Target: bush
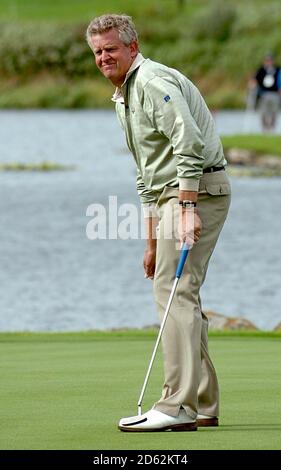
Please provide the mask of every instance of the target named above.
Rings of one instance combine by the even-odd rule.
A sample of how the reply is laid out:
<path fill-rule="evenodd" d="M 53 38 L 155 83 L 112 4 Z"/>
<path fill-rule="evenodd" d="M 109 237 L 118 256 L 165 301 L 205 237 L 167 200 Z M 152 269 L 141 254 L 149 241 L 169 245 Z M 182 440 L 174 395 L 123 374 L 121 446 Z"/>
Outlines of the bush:
<path fill-rule="evenodd" d="M 259 8 L 253 8 L 252 4 L 247 2 L 243 2 L 242 6 L 237 8 L 237 13 L 239 16 L 239 20 L 233 26 L 233 32 L 236 36 L 242 34 L 248 36 L 259 35 L 267 32 L 271 34 L 276 28 L 277 32 L 281 27 L 281 19 L 280 0 L 276 0 L 278 1 L 265 2 L 257 7 Z"/>
<path fill-rule="evenodd" d="M 189 77 L 192 78 L 198 77 L 199 75 L 204 74 L 213 68 L 220 51 L 220 45 L 216 42 L 211 40 L 209 41 L 197 41 L 193 39 L 184 38 L 175 42 L 171 42 L 165 45 L 165 48 L 159 46 L 150 50 L 149 58 L 163 63 L 171 67 L 176 68 Z"/>
<path fill-rule="evenodd" d="M 236 10 L 234 6 L 223 1 L 219 1 L 207 9 L 195 20 L 192 30 L 192 36 L 197 39 L 212 39 L 218 41 L 226 41 L 229 37 L 231 35 L 235 20 L 236 20 Z"/>
<path fill-rule="evenodd" d="M 56 72 L 69 76 L 92 75 L 95 71 L 93 64 L 93 57 L 84 38 L 84 34 L 86 27 L 60 26 L 52 24 L 40 24 L 40 27 L 35 24 L 24 24 L 20 27 L 16 24 L 1 23 L 0 26 L 0 71 L 2 75 L 9 76 L 20 76 L 24 78 L 37 74 L 43 71 Z"/>

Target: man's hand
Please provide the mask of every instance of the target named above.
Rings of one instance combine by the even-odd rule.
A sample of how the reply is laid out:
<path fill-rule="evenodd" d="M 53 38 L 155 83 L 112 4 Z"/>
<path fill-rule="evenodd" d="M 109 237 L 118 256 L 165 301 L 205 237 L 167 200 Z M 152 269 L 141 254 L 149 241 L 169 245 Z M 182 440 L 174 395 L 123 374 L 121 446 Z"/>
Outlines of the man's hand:
<path fill-rule="evenodd" d="M 143 265 L 145 273 L 145 277 L 151 279 L 155 278 L 154 277 L 156 260 L 156 247 L 154 248 L 146 248 L 145 252 L 144 253 Z"/>
<path fill-rule="evenodd" d="M 201 234 L 202 228 L 202 224 L 196 208 L 194 210 L 193 208 L 189 209 L 181 208 L 179 216 L 179 225 L 178 229 L 180 242 L 182 243 L 186 242 L 190 249 L 199 239 Z"/>

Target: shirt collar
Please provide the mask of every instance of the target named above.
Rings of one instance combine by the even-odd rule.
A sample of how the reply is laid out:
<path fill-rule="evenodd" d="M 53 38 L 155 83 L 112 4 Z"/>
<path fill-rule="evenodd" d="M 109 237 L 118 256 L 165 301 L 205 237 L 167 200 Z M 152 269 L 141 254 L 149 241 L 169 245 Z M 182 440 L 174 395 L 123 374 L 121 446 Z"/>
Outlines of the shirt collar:
<path fill-rule="evenodd" d="M 122 88 L 128 79 L 132 74 L 145 60 L 145 59 L 140 52 L 138 54 L 132 63 L 125 77 L 125 79 L 121 87 L 117 87 L 112 97 L 112 101 L 122 103 L 124 104 L 124 99 L 122 91 Z"/>

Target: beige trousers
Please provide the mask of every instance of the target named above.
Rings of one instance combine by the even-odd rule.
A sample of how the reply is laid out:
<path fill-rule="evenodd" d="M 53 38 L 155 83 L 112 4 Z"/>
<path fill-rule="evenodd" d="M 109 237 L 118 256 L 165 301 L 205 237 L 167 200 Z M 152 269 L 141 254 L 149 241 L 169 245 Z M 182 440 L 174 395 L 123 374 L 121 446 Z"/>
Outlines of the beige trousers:
<path fill-rule="evenodd" d="M 217 417 L 219 413 L 219 391 L 216 373 L 208 352 L 208 321 L 201 308 L 200 293 L 200 288 L 204 281 L 209 261 L 229 210 L 231 187 L 225 171 L 211 173 L 203 174 L 200 183 L 197 208 L 203 225 L 200 239 L 190 251 L 172 303 L 162 337 L 162 344 L 165 380 L 161 398 L 153 408 L 173 416 L 177 416 L 182 406 L 190 416 L 195 418 L 198 413 Z M 154 281 L 154 294 L 161 321 L 162 320 L 175 277 L 175 273 L 180 253 L 177 232 L 177 225 L 179 213 L 178 194 L 178 188 L 166 187 L 159 198 L 158 204 L 160 216 L 158 233 L 155 276 Z M 174 222 L 171 227 L 172 218 Z"/>

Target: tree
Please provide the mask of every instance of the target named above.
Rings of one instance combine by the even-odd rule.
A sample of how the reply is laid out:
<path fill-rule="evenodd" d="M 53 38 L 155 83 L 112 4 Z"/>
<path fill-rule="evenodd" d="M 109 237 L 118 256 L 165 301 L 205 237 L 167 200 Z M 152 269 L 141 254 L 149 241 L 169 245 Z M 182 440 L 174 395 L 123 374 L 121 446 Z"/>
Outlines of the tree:
<path fill-rule="evenodd" d="M 178 1 L 178 5 L 179 9 L 182 9 L 184 7 L 185 1 L 186 0 L 176 0 Z"/>

